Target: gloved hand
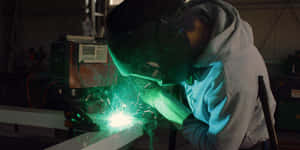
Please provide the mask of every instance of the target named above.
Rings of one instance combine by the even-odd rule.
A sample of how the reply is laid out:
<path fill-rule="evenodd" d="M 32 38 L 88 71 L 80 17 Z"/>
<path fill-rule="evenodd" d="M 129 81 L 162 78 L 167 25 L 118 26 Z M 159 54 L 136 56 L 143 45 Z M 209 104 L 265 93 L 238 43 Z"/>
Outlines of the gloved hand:
<path fill-rule="evenodd" d="M 184 105 L 180 102 L 173 96 L 163 89 L 159 87 L 155 87 L 155 88 L 146 89 L 146 90 L 142 92 L 140 96 L 143 101 L 148 104 L 155 108 L 167 119 L 181 126 L 182 125 L 184 120 L 191 114 L 191 111 Z"/>

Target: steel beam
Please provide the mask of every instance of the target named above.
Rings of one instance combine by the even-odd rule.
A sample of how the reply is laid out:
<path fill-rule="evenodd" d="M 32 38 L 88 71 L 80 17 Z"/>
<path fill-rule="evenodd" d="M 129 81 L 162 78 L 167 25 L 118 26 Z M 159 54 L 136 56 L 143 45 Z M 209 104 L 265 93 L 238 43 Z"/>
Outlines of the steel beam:
<path fill-rule="evenodd" d="M 69 150 L 67 149 L 74 150 L 117 150 L 123 147 L 132 142 L 143 135 L 143 130 L 142 125 L 137 125 L 128 129 L 115 133 L 110 132 L 108 131 L 96 132 L 92 132 L 86 133 L 71 139 L 64 142 L 45 149 L 46 150 Z"/>
<path fill-rule="evenodd" d="M 41 109 L 26 108 L 18 107 L 4 106 L 0 106 L 0 123 L 12 124 L 23 125 L 38 127 L 48 128 L 57 129 L 67 130 L 67 129 L 64 125 L 65 118 L 64 116 L 64 112 L 62 111 L 51 110 Z"/>

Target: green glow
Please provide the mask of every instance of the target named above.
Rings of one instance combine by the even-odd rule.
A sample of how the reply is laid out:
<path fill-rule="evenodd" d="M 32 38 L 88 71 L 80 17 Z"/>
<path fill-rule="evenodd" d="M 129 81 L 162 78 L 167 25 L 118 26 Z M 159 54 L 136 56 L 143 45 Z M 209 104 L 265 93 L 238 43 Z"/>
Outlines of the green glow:
<path fill-rule="evenodd" d="M 162 90 L 158 89 L 152 89 L 143 95 L 143 100 L 150 105 L 155 108 L 166 118 L 171 121 L 180 125 L 182 125 L 183 121 L 191 114 L 191 112 L 186 106 L 181 103 L 173 96 Z"/>
<path fill-rule="evenodd" d="M 109 119 L 109 124 L 111 127 L 118 128 L 122 128 L 126 127 L 127 128 L 133 125 L 132 122 L 133 124 L 133 118 L 129 115 L 126 114 L 122 112 L 118 112 L 113 114 L 112 115 Z"/>
<path fill-rule="evenodd" d="M 78 113 L 77 112 L 77 117 L 80 118 L 82 116 Z"/>
<path fill-rule="evenodd" d="M 151 126 L 151 130 L 155 129 L 157 125 L 157 114 L 156 110 L 166 118 L 172 122 L 182 125 L 183 120 L 191 113 L 188 108 L 181 103 L 173 96 L 168 92 L 160 87 L 151 87 L 145 86 L 149 82 L 145 82 L 138 79 L 128 77 L 119 79 L 118 85 L 114 85 L 107 90 L 103 90 L 97 89 L 90 90 L 88 97 L 94 97 L 103 107 L 103 111 L 98 113 L 88 114 L 88 115 L 100 128 L 100 130 L 115 131 L 119 131 L 127 128 L 136 124 L 155 124 L 146 127 L 146 128 Z M 88 103 L 89 101 L 84 100 Z"/>
<path fill-rule="evenodd" d="M 122 76 L 127 77 L 134 77 L 147 80 L 155 82 L 159 85 L 162 86 L 172 86 L 176 84 L 170 83 L 163 83 L 163 80 L 159 78 L 157 78 L 150 76 L 138 74 L 133 72 L 130 68 L 128 64 L 121 63 L 116 57 L 110 49 L 109 47 L 108 47 L 110 55 L 115 65 L 121 74 Z"/>
<path fill-rule="evenodd" d="M 138 124 L 143 124 L 154 123 L 157 121 L 153 118 L 157 118 L 157 112 L 150 106 L 144 103 L 141 99 L 139 94 L 143 87 L 142 85 L 135 84 L 131 78 L 125 78 L 123 77 L 118 79 L 118 84 L 113 85 L 105 90 L 99 88 L 95 88 L 89 89 L 85 97 L 82 98 L 86 106 L 92 106 L 99 105 L 99 112 L 94 111 L 93 113 L 86 113 L 92 120 L 96 124 L 100 127 L 100 130 L 105 131 L 114 132 L 119 131 Z"/>

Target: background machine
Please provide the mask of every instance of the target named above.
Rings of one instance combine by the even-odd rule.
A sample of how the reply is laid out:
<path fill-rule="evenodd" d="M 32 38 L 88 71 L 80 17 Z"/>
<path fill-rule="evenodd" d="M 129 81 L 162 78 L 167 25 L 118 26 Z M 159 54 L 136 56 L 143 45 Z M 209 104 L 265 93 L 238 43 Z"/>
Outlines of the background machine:
<path fill-rule="evenodd" d="M 67 35 L 52 44 L 51 49 L 51 57 L 50 61 L 51 75 L 51 85 L 53 85 L 52 90 L 58 98 L 52 98 L 56 100 L 51 104 L 63 105 L 62 108 L 64 108 L 66 120 L 65 125 L 71 128 L 90 130 L 98 130 L 98 128 L 90 119 L 86 114 L 91 113 L 100 112 L 103 104 L 104 106 L 105 92 L 111 85 L 116 83 L 117 78 L 117 74 L 115 74 L 115 69 L 108 53 L 108 49 L 103 39 L 95 39 L 91 37 L 73 36 Z M 61 100 L 63 98 L 63 101 L 57 102 L 57 100 Z M 96 94 L 98 96 L 92 96 Z M 103 100 L 100 103 L 99 100 Z"/>

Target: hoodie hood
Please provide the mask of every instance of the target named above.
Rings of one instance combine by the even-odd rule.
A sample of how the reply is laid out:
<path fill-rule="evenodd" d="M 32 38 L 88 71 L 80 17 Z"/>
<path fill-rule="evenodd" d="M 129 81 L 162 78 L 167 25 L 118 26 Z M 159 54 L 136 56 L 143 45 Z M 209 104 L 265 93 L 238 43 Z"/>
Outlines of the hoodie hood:
<path fill-rule="evenodd" d="M 247 23 L 240 18 L 238 10 L 228 3 L 221 0 L 211 0 L 207 1 L 199 0 L 193 0 L 186 4 L 192 9 L 201 10 L 211 19 L 212 23 L 212 29 L 211 36 L 210 40 L 205 48 L 201 54 L 196 60 L 194 67 L 196 68 L 207 67 L 215 62 L 222 61 L 226 61 L 235 51 L 239 51 L 243 49 L 242 47 L 249 46 L 253 44 L 253 36 L 251 28 Z"/>

